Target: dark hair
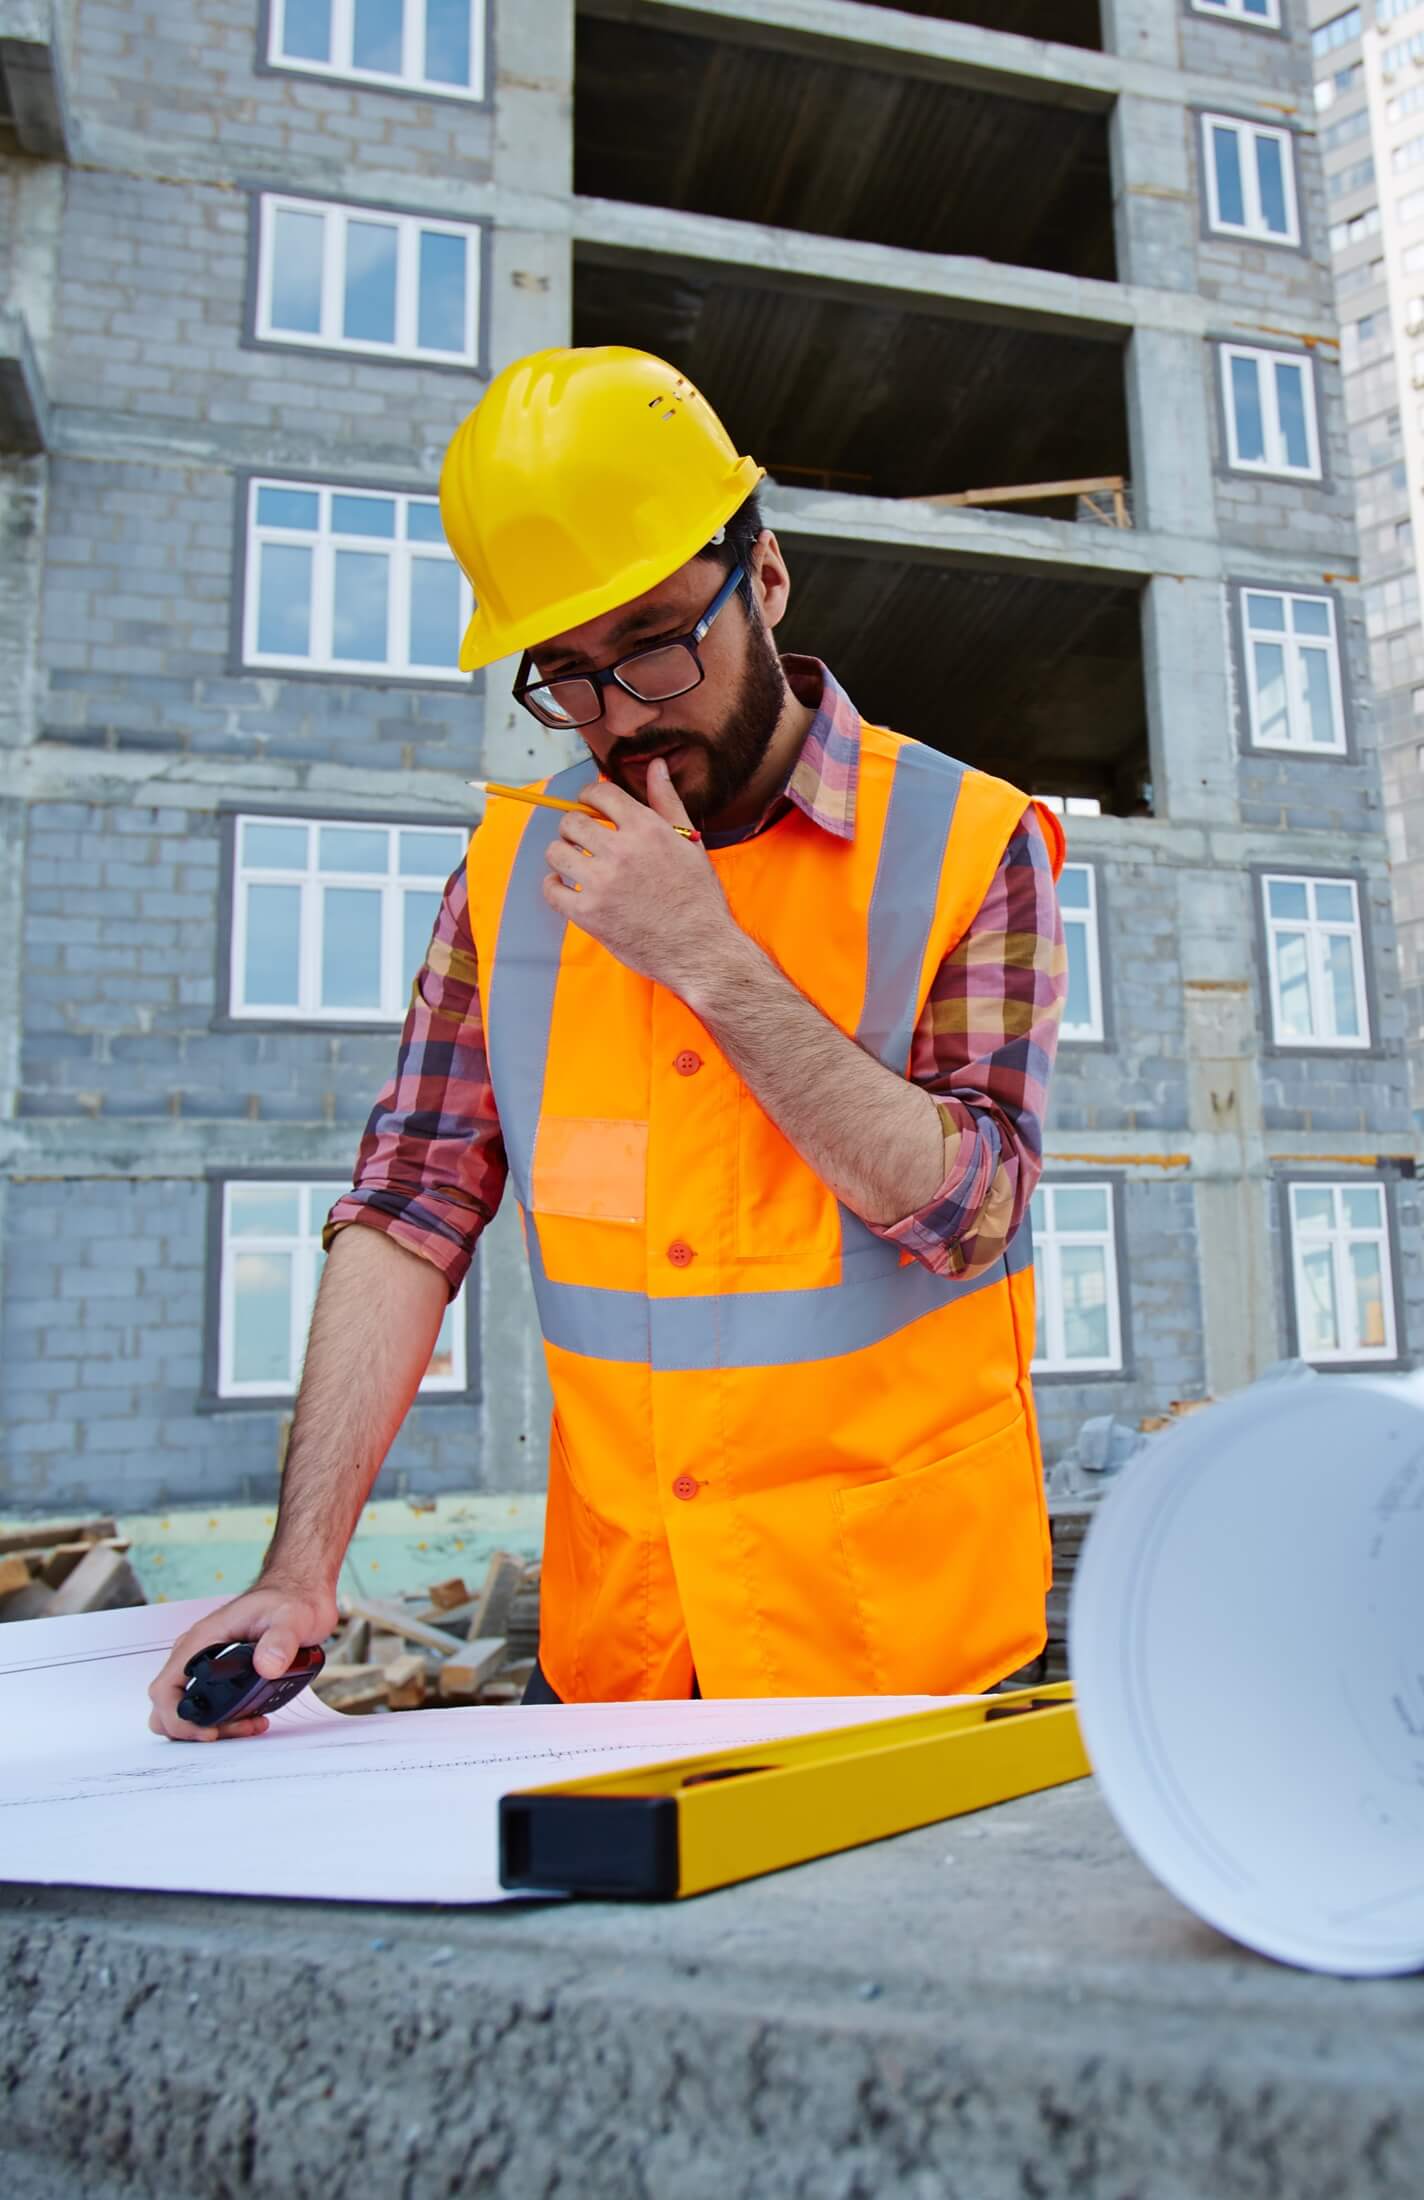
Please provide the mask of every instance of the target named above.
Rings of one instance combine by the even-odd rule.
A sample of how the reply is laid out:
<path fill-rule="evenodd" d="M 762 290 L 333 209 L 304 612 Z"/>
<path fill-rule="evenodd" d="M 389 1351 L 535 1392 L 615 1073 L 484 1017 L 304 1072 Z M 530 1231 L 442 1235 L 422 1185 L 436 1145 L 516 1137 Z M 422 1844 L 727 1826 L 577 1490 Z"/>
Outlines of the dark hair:
<path fill-rule="evenodd" d="M 753 491 L 725 524 L 721 540 L 707 545 L 697 556 L 713 561 L 724 574 L 730 573 L 738 563 L 749 569 L 752 551 L 766 524 L 761 512 L 757 492 Z"/>

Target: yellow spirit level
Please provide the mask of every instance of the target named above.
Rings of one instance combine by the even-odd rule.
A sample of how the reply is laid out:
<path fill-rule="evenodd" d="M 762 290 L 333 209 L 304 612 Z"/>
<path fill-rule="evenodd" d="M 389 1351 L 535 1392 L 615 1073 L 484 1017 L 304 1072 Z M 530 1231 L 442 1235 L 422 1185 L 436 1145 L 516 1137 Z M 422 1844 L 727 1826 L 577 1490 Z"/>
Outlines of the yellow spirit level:
<path fill-rule="evenodd" d="M 508 1794 L 500 1805 L 500 1878 L 504 1888 L 610 1899 L 668 1900 L 696 1894 L 1084 1777 L 1090 1771 L 1068 1683 L 1014 1691 L 904 1716 Z"/>

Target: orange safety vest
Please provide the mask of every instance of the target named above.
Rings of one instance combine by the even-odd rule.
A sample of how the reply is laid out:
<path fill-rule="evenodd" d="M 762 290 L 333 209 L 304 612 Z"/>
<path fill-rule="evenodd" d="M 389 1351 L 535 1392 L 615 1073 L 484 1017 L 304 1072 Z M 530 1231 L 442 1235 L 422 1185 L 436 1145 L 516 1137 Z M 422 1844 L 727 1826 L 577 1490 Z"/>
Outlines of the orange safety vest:
<path fill-rule="evenodd" d="M 550 910 L 540 891 L 557 813 L 494 801 L 471 845 L 467 872 L 491 1080 L 525 1234 L 554 1398 L 543 1574 L 541 1664 L 566 1701 L 687 1697 L 695 1674 L 706 1697 L 980 1691 L 1043 1647 L 1050 1549 L 1029 1369 L 1036 1331 L 1029 1226 L 989 1272 L 966 1283 L 935 1277 L 845 1209 L 764 1112 L 690 1009 Z M 829 1019 L 904 1076 L 914 1028 L 940 963 L 974 920 L 1026 804 L 1021 792 L 906 738 L 863 725 L 854 839 L 837 840 L 796 810 L 750 841 L 709 852 L 735 917 Z M 572 799 L 590 776 L 586 762 L 548 779 L 545 790 Z M 1044 814 L 1060 868 L 1062 828 Z"/>

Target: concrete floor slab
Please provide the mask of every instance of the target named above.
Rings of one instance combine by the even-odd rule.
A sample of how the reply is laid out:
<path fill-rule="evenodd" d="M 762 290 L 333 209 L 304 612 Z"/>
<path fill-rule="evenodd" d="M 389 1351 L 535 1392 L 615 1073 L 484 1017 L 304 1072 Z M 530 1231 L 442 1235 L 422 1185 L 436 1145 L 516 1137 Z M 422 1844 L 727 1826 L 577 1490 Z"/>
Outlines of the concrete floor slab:
<path fill-rule="evenodd" d="M 20 2147 L 25 2196 L 253 2196 L 571 2195 L 606 2200 L 868 2200 L 1058 2200 L 1419 2200 L 1424 2149 L 1424 1979 L 1357 1983 L 1298 1974 L 1243 1953 L 1177 1906 L 1124 1846 L 1091 1783 L 1084 1783 L 676 1907 L 544 1906 L 470 1912 L 286 1904 L 9 1888 L 0 1893 L 7 2149 Z M 412 1830 L 412 1842 L 460 1839 L 455 1824 Z"/>

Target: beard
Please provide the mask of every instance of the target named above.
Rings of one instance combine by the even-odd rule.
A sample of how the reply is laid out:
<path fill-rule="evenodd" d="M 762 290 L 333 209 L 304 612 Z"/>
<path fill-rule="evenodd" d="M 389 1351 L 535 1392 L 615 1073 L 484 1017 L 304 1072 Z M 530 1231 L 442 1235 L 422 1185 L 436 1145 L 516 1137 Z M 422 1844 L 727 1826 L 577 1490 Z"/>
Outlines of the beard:
<path fill-rule="evenodd" d="M 621 789 L 643 800 L 642 793 L 625 777 L 624 765 L 680 747 L 703 758 L 703 784 L 686 793 L 678 789 L 691 822 L 700 829 L 710 824 L 741 795 L 765 760 L 787 696 L 785 676 L 768 632 L 759 618 L 747 617 L 748 657 L 732 708 L 716 737 L 663 724 L 646 734 L 618 744 L 605 761 L 604 770 Z"/>

